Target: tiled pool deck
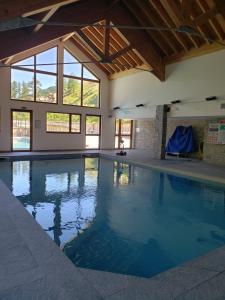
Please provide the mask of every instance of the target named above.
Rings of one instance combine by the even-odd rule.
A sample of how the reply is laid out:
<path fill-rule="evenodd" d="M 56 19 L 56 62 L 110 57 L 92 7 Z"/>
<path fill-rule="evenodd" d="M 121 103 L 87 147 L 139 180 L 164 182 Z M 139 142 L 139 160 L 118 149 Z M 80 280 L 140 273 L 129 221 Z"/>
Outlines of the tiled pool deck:
<path fill-rule="evenodd" d="M 90 299 L 130 300 L 187 299 L 193 300 L 198 299 L 215 299 L 219 300 L 225 299 L 225 247 L 220 248 L 206 255 L 148 279 L 77 268 L 67 258 L 11 193 L 4 184 L 0 181 L 0 300 L 42 300 L 61 299 L 65 300 Z M 160 161 L 151 159 L 145 151 L 133 151 L 128 152 L 126 157 L 118 157 L 122 160 L 135 162 L 144 166 L 149 166 L 189 176 L 225 183 L 225 167 L 212 165 L 197 161 L 171 159 Z M 73 152 L 55 152 L 15 153 L 0 153 L 0 157 L 30 156 L 59 155 L 67 156 L 72 154 L 85 153 L 96 153 L 96 151 Z M 115 151 L 98 151 L 100 155 L 115 159 Z"/>

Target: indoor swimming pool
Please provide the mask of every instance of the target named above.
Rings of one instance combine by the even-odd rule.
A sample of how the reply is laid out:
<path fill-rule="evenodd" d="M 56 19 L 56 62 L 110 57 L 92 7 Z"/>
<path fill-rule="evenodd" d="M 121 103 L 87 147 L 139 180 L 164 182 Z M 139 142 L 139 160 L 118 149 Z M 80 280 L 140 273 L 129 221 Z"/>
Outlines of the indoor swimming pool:
<path fill-rule="evenodd" d="M 223 185 L 181 177 L 134 165 L 96 157 L 49 160 L 0 161 L 0 178 L 20 201 L 26 209 L 76 266 L 85 268 L 144 277 L 151 277 L 155 275 L 208 252 L 225 244 L 225 189 Z"/>

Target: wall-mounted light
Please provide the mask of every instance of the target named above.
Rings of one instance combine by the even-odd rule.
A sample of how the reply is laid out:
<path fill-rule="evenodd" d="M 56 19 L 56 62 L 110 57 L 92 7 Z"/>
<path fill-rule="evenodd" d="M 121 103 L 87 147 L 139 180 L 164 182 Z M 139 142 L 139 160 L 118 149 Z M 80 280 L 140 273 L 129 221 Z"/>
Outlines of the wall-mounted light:
<path fill-rule="evenodd" d="M 144 107 L 144 104 L 137 104 L 136 106 L 137 108 L 140 107 Z"/>
<path fill-rule="evenodd" d="M 177 104 L 181 103 L 181 100 L 175 100 L 171 101 L 171 104 Z"/>
<path fill-rule="evenodd" d="M 215 96 L 211 96 L 204 99 L 207 101 L 213 101 L 219 99 Z"/>
<path fill-rule="evenodd" d="M 118 107 L 114 107 L 113 110 L 119 110 L 121 108 L 117 106 Z"/>

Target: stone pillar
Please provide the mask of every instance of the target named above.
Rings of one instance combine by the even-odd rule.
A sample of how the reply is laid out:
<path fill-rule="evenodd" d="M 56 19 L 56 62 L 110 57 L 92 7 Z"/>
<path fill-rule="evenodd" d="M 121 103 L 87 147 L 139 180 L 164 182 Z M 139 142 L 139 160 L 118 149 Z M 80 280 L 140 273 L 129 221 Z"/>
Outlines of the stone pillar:
<path fill-rule="evenodd" d="M 155 147 L 154 151 L 155 155 L 154 154 L 155 158 L 160 159 L 165 159 L 165 152 L 166 142 L 167 122 L 167 115 L 168 105 L 158 105 L 156 109 L 156 113 L 155 130 Z"/>

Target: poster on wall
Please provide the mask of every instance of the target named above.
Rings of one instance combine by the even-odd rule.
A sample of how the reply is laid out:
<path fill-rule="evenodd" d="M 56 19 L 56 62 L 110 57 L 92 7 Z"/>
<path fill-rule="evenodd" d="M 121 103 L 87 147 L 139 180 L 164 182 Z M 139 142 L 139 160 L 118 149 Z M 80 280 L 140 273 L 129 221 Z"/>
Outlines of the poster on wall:
<path fill-rule="evenodd" d="M 209 126 L 208 130 L 207 143 L 214 144 L 225 144 L 225 120 L 221 120 L 214 123 L 210 123 Z"/>

